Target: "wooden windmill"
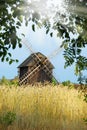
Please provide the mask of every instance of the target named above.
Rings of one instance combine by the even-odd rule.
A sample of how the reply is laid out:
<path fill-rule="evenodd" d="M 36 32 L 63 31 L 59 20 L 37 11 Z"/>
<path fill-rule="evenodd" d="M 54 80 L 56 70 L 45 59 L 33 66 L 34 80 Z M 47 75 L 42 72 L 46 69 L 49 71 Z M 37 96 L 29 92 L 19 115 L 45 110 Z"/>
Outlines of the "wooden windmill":
<path fill-rule="evenodd" d="M 49 57 L 44 56 L 43 54 L 39 52 L 35 53 L 34 52 L 31 46 L 28 46 L 30 45 L 26 43 L 28 42 L 23 43 L 26 45 L 27 49 L 29 49 L 31 53 L 31 55 L 22 63 L 18 66 L 19 72 L 19 84 L 21 85 L 26 84 L 30 84 L 28 83 L 32 84 L 32 83 L 34 84 L 36 82 L 43 82 L 47 81 L 51 82 L 53 78 L 58 84 L 58 82 L 54 76 L 53 75 L 53 70 L 54 66 L 52 64 L 49 60 L 48 58 L 53 58 L 57 53 L 58 55 L 58 52 L 63 48 L 61 47 L 56 50 L 50 55 L 49 56 Z"/>

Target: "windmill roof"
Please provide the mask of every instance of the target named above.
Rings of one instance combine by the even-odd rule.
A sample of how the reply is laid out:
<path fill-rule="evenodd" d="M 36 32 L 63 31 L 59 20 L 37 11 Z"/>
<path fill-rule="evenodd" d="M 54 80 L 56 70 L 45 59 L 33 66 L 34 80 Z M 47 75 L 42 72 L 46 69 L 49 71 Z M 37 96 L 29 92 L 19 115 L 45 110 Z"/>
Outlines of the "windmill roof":
<path fill-rule="evenodd" d="M 54 67 L 52 63 L 48 60 L 46 56 L 39 52 L 36 53 L 33 53 L 19 65 L 18 68 L 25 67 L 32 66 L 36 63 L 35 58 L 39 57 L 40 58 L 36 60 L 39 60 L 40 59 L 42 63 L 43 63 L 46 59 L 49 66 L 48 67 L 53 69 Z"/>

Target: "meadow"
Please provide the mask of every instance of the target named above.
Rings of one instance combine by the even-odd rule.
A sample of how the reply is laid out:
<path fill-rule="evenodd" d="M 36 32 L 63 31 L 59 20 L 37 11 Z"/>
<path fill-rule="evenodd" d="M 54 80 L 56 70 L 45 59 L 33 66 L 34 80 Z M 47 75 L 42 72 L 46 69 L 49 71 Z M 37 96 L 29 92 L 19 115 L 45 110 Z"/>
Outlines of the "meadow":
<path fill-rule="evenodd" d="M 87 118 L 87 104 L 84 100 L 84 95 L 80 90 L 80 92 L 74 88 L 70 89 L 68 87 L 61 85 L 54 86 L 49 84 L 47 85 L 42 86 L 41 84 L 38 84 L 38 86 L 35 86 L 17 87 L 0 86 L 0 130 L 87 130 L 87 124 L 83 121 L 85 120 L 82 119 Z"/>

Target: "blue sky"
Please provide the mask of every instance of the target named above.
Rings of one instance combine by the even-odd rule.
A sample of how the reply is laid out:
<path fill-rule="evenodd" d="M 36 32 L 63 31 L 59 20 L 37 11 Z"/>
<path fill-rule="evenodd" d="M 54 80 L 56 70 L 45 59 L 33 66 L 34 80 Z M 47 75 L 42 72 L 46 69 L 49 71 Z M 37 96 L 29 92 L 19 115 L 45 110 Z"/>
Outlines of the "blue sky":
<path fill-rule="evenodd" d="M 3 64 L 1 61 L 0 66 L 0 77 L 1 79 L 3 75 L 4 76 L 9 79 L 11 79 L 18 75 L 18 71 L 17 66 L 25 60 L 31 53 L 26 47 L 24 44 L 26 41 L 28 45 L 32 47 L 34 53 L 35 52 L 40 52 L 47 56 L 47 57 L 51 54 L 56 50 L 57 50 L 57 47 L 59 50 L 59 46 L 62 42 L 62 40 L 56 37 L 56 35 L 54 32 L 54 37 L 51 38 L 48 33 L 48 35 L 46 35 L 45 30 L 44 28 L 40 29 L 36 29 L 36 32 L 33 32 L 31 28 L 31 24 L 29 27 L 25 27 L 24 24 L 18 33 L 20 36 L 20 32 L 23 31 L 24 31 L 24 32 L 26 36 L 26 37 L 21 38 L 23 39 L 23 47 L 21 49 L 17 48 L 14 50 L 10 50 L 13 56 L 13 58 L 18 59 L 19 61 L 18 63 L 14 63 L 11 65 L 9 65 L 9 64 L 5 62 Z M 73 82 L 76 82 L 77 81 L 77 77 L 74 74 L 74 66 L 70 67 L 69 67 L 66 69 L 64 69 L 64 61 L 65 63 L 63 56 L 63 48 L 57 55 L 52 58 L 48 59 L 51 61 L 55 68 L 53 73 L 57 80 L 60 82 L 67 80 L 69 80 Z"/>

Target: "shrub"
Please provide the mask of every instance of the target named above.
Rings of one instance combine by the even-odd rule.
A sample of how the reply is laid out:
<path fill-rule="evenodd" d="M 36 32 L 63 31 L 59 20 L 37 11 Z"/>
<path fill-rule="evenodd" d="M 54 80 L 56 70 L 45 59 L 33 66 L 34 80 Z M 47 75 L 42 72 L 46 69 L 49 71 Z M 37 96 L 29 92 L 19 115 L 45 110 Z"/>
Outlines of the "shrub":
<path fill-rule="evenodd" d="M 10 80 L 5 78 L 5 77 L 4 75 L 0 81 L 0 85 L 4 85 L 12 87 L 10 86 L 18 86 L 18 77 L 13 78 L 15 79 Z"/>
<path fill-rule="evenodd" d="M 10 81 L 9 80 L 5 78 L 5 77 L 4 75 L 0 81 L 0 84 L 3 85 L 9 85 Z"/>
<path fill-rule="evenodd" d="M 53 78 L 52 77 L 52 82 L 53 86 L 57 85 L 57 81 Z"/>
<path fill-rule="evenodd" d="M 87 94 L 86 95 L 85 93 L 84 98 L 85 96 L 84 101 L 87 102 Z"/>
<path fill-rule="evenodd" d="M 4 129 L 8 129 L 6 128 L 10 125 L 13 125 L 11 124 L 15 121 L 16 117 L 16 114 L 13 112 L 9 111 L 5 113 L 3 113 L 0 117 L 0 125 L 1 123 L 4 128 Z"/>
<path fill-rule="evenodd" d="M 72 83 L 68 80 L 61 83 L 65 86 L 69 86 L 67 87 L 71 89 L 72 88 L 74 88 L 74 84 Z"/>

